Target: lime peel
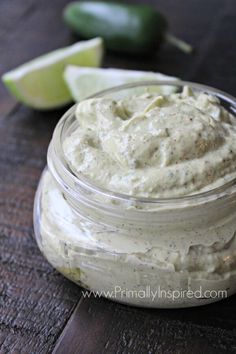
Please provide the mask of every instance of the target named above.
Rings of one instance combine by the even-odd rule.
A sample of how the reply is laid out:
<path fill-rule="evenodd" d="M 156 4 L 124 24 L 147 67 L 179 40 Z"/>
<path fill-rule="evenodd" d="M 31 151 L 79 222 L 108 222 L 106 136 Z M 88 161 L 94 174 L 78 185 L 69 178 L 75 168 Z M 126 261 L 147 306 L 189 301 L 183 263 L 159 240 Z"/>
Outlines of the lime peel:
<path fill-rule="evenodd" d="M 49 109 L 58 108 L 72 101 L 72 97 L 63 79 L 63 73 L 66 66 L 71 64 L 72 65 L 87 66 L 96 67 L 101 65 L 103 54 L 103 42 L 101 38 L 96 38 L 86 41 L 82 41 L 65 48 L 58 49 L 49 53 L 32 60 L 7 73 L 2 76 L 2 79 L 9 92 L 21 102 L 33 108 L 40 109 Z"/>
<path fill-rule="evenodd" d="M 76 102 L 80 101 L 100 91 L 116 86 L 128 83 L 152 80 L 161 80 L 170 81 L 177 80 L 177 78 L 159 73 L 131 70 L 120 69 L 110 68 L 94 68 L 71 66 L 66 67 L 64 74 L 64 78 L 73 97 Z M 160 94 L 168 94 L 174 92 L 173 87 L 169 86 L 165 86 L 159 89 Z"/>

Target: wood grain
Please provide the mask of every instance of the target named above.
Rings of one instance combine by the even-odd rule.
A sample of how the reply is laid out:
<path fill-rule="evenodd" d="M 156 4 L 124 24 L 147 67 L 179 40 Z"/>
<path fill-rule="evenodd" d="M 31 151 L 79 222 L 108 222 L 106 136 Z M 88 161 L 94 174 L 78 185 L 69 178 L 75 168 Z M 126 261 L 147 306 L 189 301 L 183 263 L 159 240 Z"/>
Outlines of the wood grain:
<path fill-rule="evenodd" d="M 58 274 L 44 259 L 40 253 L 33 238 L 32 213 L 34 193 L 42 170 L 46 162 L 46 150 L 53 130 L 56 123 L 64 111 L 44 113 L 35 112 L 16 103 L 1 86 L 0 91 L 0 202 L 0 275 L 1 279 L 0 290 L 0 353 L 47 353 L 51 351 L 57 338 L 60 334 L 80 296 L 80 289 Z M 70 40 L 70 35 L 66 29 L 62 27 L 60 22 L 61 10 L 66 3 L 58 0 L 56 7 L 45 2 L 46 1 L 0 1 L 0 25 L 1 73 L 38 55 L 60 46 L 67 45 Z M 53 17 L 58 19 L 53 24 Z"/>
<path fill-rule="evenodd" d="M 215 304 L 200 308 L 171 310 L 152 310 L 134 308 L 118 304 L 91 296 L 91 298 L 81 298 L 81 299 L 56 346 L 52 354 L 101 353 L 115 353 L 119 354 L 138 353 L 183 353 L 187 354 L 191 352 L 194 354 L 205 353 L 236 353 L 236 317 L 234 312 L 235 306 L 235 300 L 232 298 L 225 301 L 220 304 Z"/>
<path fill-rule="evenodd" d="M 120 305 L 101 299 L 85 299 L 81 297 L 81 289 L 68 281 L 52 269 L 40 253 L 33 238 L 32 213 L 34 193 L 42 170 L 46 162 L 47 147 L 56 123 L 65 110 L 41 113 L 33 111 L 16 103 L 0 84 L 0 277 L 0 354 L 17 353 L 51 353 L 56 344 L 55 353 L 89 353 L 93 354 L 108 353 L 196 353 L 236 353 L 236 297 L 199 309 L 180 310 L 176 311 L 138 309 Z M 158 0 L 158 8 L 170 19 L 170 30 L 195 46 L 197 50 L 194 56 L 187 56 L 167 45 L 156 55 L 146 60 L 107 54 L 104 66 L 160 71 L 164 73 L 213 85 L 232 94 L 236 94 L 235 72 L 236 53 L 235 38 L 236 9 L 234 0 L 194 0 L 188 1 Z M 48 1 L 44 0 L 0 0 L 0 74 L 36 56 L 62 46 L 68 45 L 77 39 L 71 35 L 61 21 L 61 12 L 67 0 Z M 157 1 L 145 1 L 157 6 Z"/>
<path fill-rule="evenodd" d="M 45 155 L 49 138 L 56 120 L 61 114 L 49 115 L 36 114 L 32 118 L 32 113 L 27 109 L 20 106 L 5 119 L 1 119 L 0 130 L 0 173 L 1 177 L 0 196 L 0 236 L 1 262 L 0 275 L 1 279 L 0 292 L 1 307 L 0 312 L 0 353 L 10 353 L 15 349 L 26 353 L 39 352 L 46 353 L 53 344 L 70 315 L 80 295 L 80 289 L 75 286 L 58 274 L 43 258 L 39 252 L 33 237 L 32 216 L 33 201 L 36 185 L 45 162 Z"/>

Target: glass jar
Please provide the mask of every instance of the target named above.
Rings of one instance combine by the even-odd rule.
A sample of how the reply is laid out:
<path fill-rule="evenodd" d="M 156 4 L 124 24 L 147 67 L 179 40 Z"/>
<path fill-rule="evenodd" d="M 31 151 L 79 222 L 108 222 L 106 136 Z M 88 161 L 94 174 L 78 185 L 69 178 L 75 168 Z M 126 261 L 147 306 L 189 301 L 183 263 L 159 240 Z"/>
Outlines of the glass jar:
<path fill-rule="evenodd" d="M 86 289 L 96 292 L 96 296 L 102 296 L 128 304 L 149 307 L 162 307 L 167 308 L 197 306 L 216 301 L 233 294 L 236 290 L 236 183 L 235 179 L 222 186 L 207 192 L 178 198 L 139 198 L 109 191 L 95 185 L 82 176 L 76 178 L 64 158 L 62 147 L 63 140 L 79 125 L 75 117 L 75 104 L 58 122 L 49 146 L 47 158 L 48 163 L 43 173 L 36 193 L 34 211 L 34 224 L 36 240 L 40 249 L 50 263 L 65 276 Z M 181 90 L 184 85 L 188 85 L 196 92 L 206 92 L 219 98 L 223 106 L 233 113 L 236 112 L 235 98 L 206 86 L 179 81 L 167 82 L 157 82 L 153 81 L 126 85 L 101 92 L 93 97 L 109 96 L 115 99 L 142 92 L 158 92 L 161 86 L 165 93 Z M 84 297 L 88 293 L 84 289 Z"/>

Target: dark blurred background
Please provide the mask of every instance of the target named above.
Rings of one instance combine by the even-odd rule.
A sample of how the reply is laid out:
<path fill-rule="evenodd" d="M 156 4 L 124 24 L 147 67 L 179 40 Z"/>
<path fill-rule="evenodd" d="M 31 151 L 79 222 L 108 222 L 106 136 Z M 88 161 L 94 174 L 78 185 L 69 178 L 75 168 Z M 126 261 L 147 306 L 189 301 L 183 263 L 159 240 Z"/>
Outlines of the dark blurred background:
<path fill-rule="evenodd" d="M 196 49 L 195 54 L 190 56 L 180 52 L 176 48 L 166 45 L 152 58 L 145 60 L 132 59 L 117 55 L 107 55 L 103 66 L 109 66 L 158 71 L 168 74 L 178 76 L 182 78 L 212 85 L 223 90 L 228 91 L 232 94 L 236 94 L 235 80 L 236 76 L 236 20 L 236 5 L 235 0 L 164 0 L 130 1 L 120 1 L 120 3 L 140 3 L 151 4 L 166 16 L 169 21 L 170 31 L 177 36 L 191 43 Z M 62 46 L 65 46 L 79 39 L 72 35 L 61 19 L 62 8 L 69 2 L 65 0 L 55 0 L 51 1 L 45 0 L 1 0 L 0 23 L 0 74 L 39 55 Z M 0 92 L 0 104 L 7 104 L 8 98 L 1 85 Z"/>

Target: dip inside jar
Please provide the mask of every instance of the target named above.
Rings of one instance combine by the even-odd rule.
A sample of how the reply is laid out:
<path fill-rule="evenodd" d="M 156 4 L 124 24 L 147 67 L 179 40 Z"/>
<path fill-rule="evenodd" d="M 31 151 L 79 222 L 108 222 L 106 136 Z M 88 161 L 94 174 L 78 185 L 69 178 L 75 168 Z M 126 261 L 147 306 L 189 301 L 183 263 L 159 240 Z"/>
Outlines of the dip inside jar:
<path fill-rule="evenodd" d="M 156 198 L 184 196 L 210 190 L 223 184 L 236 177 L 236 121 L 234 116 L 221 106 L 218 98 L 204 93 L 194 94 L 190 88 L 186 86 L 181 94 L 177 93 L 166 96 L 154 94 L 144 94 L 117 100 L 105 97 L 86 100 L 78 104 L 75 114 L 78 121 L 78 127 L 70 136 L 65 139 L 63 146 L 65 157 L 72 171 L 78 176 L 82 174 L 97 185 L 108 190 L 139 197 L 147 197 Z"/>
<path fill-rule="evenodd" d="M 68 278 L 88 289 L 98 291 L 100 295 L 129 304 L 152 307 L 184 307 L 201 305 L 219 300 L 236 292 L 236 186 L 233 180 L 229 187 L 225 184 L 236 177 L 236 128 L 235 117 L 223 107 L 216 95 L 194 92 L 187 86 L 181 92 L 162 95 L 155 93 L 145 93 L 138 95 L 121 95 L 122 98 L 103 96 L 83 101 L 69 111 L 58 124 L 48 151 L 48 169 L 42 175 L 35 201 L 35 226 L 36 238 L 40 248 L 50 263 Z M 151 290 L 157 295 L 153 298 L 147 295 Z M 143 296 L 129 296 L 130 291 Z M 160 295 L 159 290 L 169 295 Z M 222 186 L 221 191 L 213 189 Z M 198 194 L 205 191 L 212 191 L 205 194 Z M 171 198 L 154 200 L 150 198 Z"/>

